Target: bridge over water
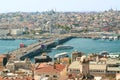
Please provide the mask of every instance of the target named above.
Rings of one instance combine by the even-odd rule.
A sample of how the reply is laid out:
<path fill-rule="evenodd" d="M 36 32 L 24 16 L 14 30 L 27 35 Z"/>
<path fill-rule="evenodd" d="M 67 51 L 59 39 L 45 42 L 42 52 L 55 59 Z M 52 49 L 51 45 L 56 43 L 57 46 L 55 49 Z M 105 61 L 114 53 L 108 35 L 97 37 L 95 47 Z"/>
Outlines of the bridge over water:
<path fill-rule="evenodd" d="M 56 37 L 55 37 L 48 39 L 44 41 L 38 42 L 37 42 L 26 47 L 17 49 L 11 52 L 10 51 L 11 59 L 14 58 L 18 60 L 24 60 L 26 58 L 30 58 L 42 53 L 42 52 L 47 51 L 47 49 L 54 47 L 57 45 L 55 39 L 56 41 Z M 59 44 L 63 43 L 73 38 L 72 36 L 59 36 L 57 39 L 59 40 Z M 46 49 L 44 49 L 40 46 L 42 45 L 45 45 L 46 47 Z"/>

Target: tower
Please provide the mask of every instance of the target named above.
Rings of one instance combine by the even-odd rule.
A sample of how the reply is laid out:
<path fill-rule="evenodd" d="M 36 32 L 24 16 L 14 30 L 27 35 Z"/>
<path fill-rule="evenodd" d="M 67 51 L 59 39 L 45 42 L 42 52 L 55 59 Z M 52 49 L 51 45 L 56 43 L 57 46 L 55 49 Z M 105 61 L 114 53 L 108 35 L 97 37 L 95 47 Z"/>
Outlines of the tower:
<path fill-rule="evenodd" d="M 70 60 L 75 61 L 76 61 L 77 56 L 78 57 L 81 57 L 84 53 L 76 51 L 72 53 L 72 59 Z"/>
<path fill-rule="evenodd" d="M 86 56 L 82 56 L 80 60 L 80 73 L 81 73 L 86 76 L 89 74 L 89 61 L 87 57 Z"/>

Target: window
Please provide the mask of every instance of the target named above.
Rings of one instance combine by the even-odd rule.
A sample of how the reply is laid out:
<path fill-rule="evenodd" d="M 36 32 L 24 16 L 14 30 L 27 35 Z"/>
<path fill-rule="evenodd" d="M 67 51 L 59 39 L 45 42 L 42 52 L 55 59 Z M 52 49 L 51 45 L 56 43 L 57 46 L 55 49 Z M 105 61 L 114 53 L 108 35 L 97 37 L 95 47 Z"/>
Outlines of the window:
<path fill-rule="evenodd" d="M 46 77 L 49 77 L 49 75 L 46 75 Z"/>
<path fill-rule="evenodd" d="M 54 78 L 57 78 L 57 75 L 53 75 Z"/>

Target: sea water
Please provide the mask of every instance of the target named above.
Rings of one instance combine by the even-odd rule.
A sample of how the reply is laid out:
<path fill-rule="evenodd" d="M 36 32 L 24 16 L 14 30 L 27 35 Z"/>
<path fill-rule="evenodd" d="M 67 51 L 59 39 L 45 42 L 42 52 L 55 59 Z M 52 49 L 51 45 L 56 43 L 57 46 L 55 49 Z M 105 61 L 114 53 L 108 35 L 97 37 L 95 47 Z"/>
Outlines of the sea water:
<path fill-rule="evenodd" d="M 119 54 L 120 52 L 120 40 L 112 40 L 114 41 L 106 40 L 101 40 L 103 39 L 96 40 L 85 38 L 74 38 L 64 43 L 63 45 L 69 45 L 75 47 L 73 49 L 67 50 L 54 50 L 54 49 L 49 53 L 48 54 L 48 55 L 53 56 L 56 54 L 64 52 L 68 52 L 69 54 L 70 56 L 72 52 L 77 51 L 82 52 L 86 55 L 92 53 L 98 53 L 102 51 L 108 51 L 110 53 L 115 53 Z"/>
<path fill-rule="evenodd" d="M 108 51 L 110 53 L 115 53 L 120 54 L 120 40 L 113 40 L 113 41 L 98 39 L 100 40 L 96 40 L 85 38 L 74 38 L 64 43 L 63 45 L 69 45 L 75 48 L 67 50 L 59 50 L 51 49 L 51 52 L 48 53 L 49 56 L 53 57 L 57 54 L 64 52 L 68 52 L 69 55 L 71 55 L 71 53 L 75 51 L 79 51 L 85 53 L 85 55 L 92 53 L 98 53 L 102 51 Z M 0 40 L 0 54 L 8 53 L 8 52 L 16 49 L 19 48 L 20 43 L 22 42 L 26 45 L 29 45 L 36 42 L 38 40 Z M 32 58 L 31 59 L 34 63 L 34 58 Z"/>
<path fill-rule="evenodd" d="M 17 40 L 0 40 L 0 54 L 2 54 L 7 53 L 16 49 L 20 48 L 20 43 L 23 43 L 28 46 L 29 45 L 36 42 L 38 40 L 21 40 L 15 39 Z"/>

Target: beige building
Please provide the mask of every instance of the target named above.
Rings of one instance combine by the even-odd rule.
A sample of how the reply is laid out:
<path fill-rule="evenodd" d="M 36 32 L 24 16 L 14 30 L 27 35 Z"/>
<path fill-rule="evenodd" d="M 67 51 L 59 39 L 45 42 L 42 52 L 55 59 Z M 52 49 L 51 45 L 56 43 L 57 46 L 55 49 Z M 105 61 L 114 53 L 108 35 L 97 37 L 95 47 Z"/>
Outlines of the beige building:
<path fill-rule="evenodd" d="M 108 59 L 102 58 L 96 61 L 90 61 L 89 64 L 90 74 L 113 74 L 120 73 L 120 60 L 116 59 Z"/>
<path fill-rule="evenodd" d="M 89 73 L 89 62 L 87 58 L 85 57 L 87 56 L 84 56 L 76 58 L 76 61 L 73 61 L 68 68 L 68 74 L 81 74 L 81 73 L 85 75 L 88 75 Z"/>
<path fill-rule="evenodd" d="M 107 67 L 107 73 L 112 74 L 120 73 L 120 60 L 116 59 L 109 59 L 106 61 Z"/>
<path fill-rule="evenodd" d="M 96 74 L 97 73 L 102 74 L 106 74 L 107 65 L 105 63 L 99 62 L 90 62 L 89 64 L 89 68 L 90 74 Z"/>
<path fill-rule="evenodd" d="M 70 60 L 75 61 L 76 61 L 77 56 L 78 57 L 81 57 L 84 53 L 76 51 L 71 54 L 72 55 L 72 59 Z"/>
<path fill-rule="evenodd" d="M 66 66 L 64 64 L 60 64 L 46 63 L 41 63 L 36 67 L 35 72 L 35 76 L 40 77 L 38 80 L 44 79 L 43 80 L 45 79 L 50 80 L 57 80 L 61 77 L 66 75 L 67 71 L 66 73 L 67 69 Z"/>
<path fill-rule="evenodd" d="M 5 36 L 10 33 L 10 30 L 8 29 L 0 29 L 0 36 Z"/>
<path fill-rule="evenodd" d="M 11 29 L 11 30 L 10 34 L 13 35 L 22 35 L 23 34 L 23 30 L 21 29 Z"/>
<path fill-rule="evenodd" d="M 28 59 L 23 60 L 25 61 L 8 61 L 7 65 L 6 63 L 6 68 L 10 70 L 12 72 L 14 72 L 20 69 L 24 69 L 31 70 L 32 65 L 30 60 Z"/>
<path fill-rule="evenodd" d="M 120 80 L 120 74 L 118 74 L 120 73 L 116 74 L 116 80 Z"/>

